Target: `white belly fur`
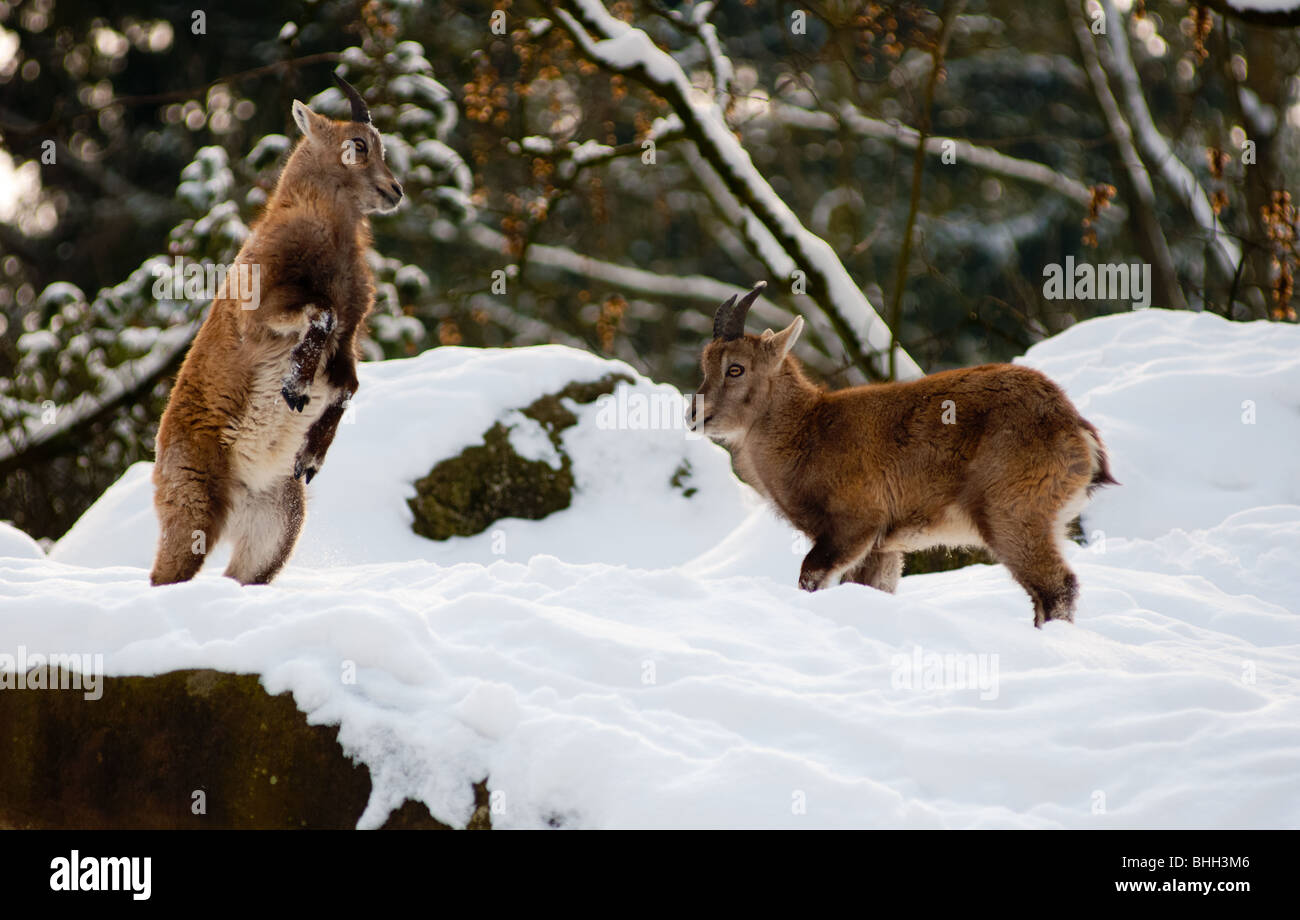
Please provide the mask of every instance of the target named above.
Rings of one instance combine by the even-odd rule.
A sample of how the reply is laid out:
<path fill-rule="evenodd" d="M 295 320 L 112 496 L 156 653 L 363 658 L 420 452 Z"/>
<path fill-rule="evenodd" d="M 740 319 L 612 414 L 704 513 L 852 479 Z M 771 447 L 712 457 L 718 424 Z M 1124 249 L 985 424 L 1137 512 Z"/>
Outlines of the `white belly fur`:
<path fill-rule="evenodd" d="M 246 413 L 232 440 L 232 473 L 251 492 L 260 492 L 270 487 L 284 477 L 292 475 L 296 457 L 305 440 L 307 431 L 328 407 L 332 392 L 321 371 L 327 358 L 324 354 L 308 391 L 311 398 L 301 413 L 290 408 L 281 394 L 285 373 L 290 364 L 289 354 L 297 341 L 286 336 L 284 349 L 268 356 L 252 369 L 253 384 L 250 390 Z"/>
<path fill-rule="evenodd" d="M 882 540 L 879 548 L 884 551 L 895 551 L 912 552 L 940 546 L 955 547 L 981 547 L 985 545 L 973 523 L 965 513 L 949 505 L 941 518 L 923 527 L 901 529 L 890 533 Z"/>

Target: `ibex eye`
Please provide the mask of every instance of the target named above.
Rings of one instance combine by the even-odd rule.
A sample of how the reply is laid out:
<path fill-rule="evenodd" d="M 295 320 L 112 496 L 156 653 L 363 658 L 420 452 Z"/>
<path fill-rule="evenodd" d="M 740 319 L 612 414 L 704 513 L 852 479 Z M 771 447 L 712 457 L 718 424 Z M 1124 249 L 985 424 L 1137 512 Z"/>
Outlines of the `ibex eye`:
<path fill-rule="evenodd" d="M 352 141 L 355 151 L 360 154 L 367 154 L 367 144 L 362 138 L 353 138 Z"/>
<path fill-rule="evenodd" d="M 726 374 L 730 377 L 738 377 L 744 374 L 744 368 L 738 364 L 731 364 L 728 368 Z"/>

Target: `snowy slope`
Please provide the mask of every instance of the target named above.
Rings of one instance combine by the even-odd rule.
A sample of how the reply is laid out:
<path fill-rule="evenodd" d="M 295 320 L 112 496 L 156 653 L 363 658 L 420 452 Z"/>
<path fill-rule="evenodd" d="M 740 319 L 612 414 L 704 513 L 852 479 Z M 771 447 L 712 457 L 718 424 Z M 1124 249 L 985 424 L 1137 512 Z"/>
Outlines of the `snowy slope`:
<path fill-rule="evenodd" d="M 593 405 L 564 436 L 582 489 L 570 509 L 538 522 L 502 522 L 504 545 L 489 534 L 437 544 L 412 535 L 404 499 L 433 462 L 475 442 L 493 420 L 568 382 L 628 368 L 559 347 L 490 352 L 443 348 L 411 360 L 364 366 L 355 424 L 344 427 L 312 492 L 309 523 L 297 556 L 272 587 L 243 588 L 221 577 L 218 558 L 191 584 L 153 590 L 146 582 L 154 535 L 147 465 L 132 468 L 46 557 L 1 533 L 0 651 L 101 652 L 109 674 L 152 674 L 190 666 L 259 673 L 271 693 L 289 689 L 313 722 L 339 723 L 341 743 L 371 768 L 376 790 L 360 826 L 377 826 L 404 797 L 420 798 L 442 820 L 463 823 L 471 814 L 470 783 L 489 776 L 496 827 L 1300 826 L 1300 479 L 1300 329 L 1153 310 L 1083 323 L 1033 349 L 1024 360 L 1057 378 L 1107 439 L 1121 487 L 1100 492 L 1084 523 L 1094 542 L 1070 555 L 1083 587 L 1077 624 L 1033 629 L 1029 600 L 998 565 L 904 579 L 896 597 L 853 585 L 809 595 L 793 588 L 804 545 L 731 476 L 726 453 L 681 431 L 604 428 Z M 689 458 L 697 493 L 688 499 L 667 480 Z M 655 389 L 640 377 L 623 398 Z"/>
<path fill-rule="evenodd" d="M 44 554 L 39 544 L 24 532 L 4 522 L 0 522 L 0 558 L 6 557 L 29 558 L 42 558 Z"/>

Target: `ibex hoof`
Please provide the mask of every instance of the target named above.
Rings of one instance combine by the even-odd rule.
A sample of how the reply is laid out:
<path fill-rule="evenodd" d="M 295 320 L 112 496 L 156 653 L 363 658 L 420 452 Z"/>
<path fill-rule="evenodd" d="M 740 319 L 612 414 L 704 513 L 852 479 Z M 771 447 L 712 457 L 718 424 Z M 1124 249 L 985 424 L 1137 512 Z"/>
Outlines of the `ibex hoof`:
<path fill-rule="evenodd" d="M 821 588 L 825 579 L 825 572 L 804 572 L 800 574 L 799 583 L 799 587 L 805 591 L 814 592 Z"/>
<path fill-rule="evenodd" d="M 317 466 L 311 465 L 306 465 L 308 461 L 300 458 L 295 461 L 294 474 L 294 479 L 305 478 L 306 483 L 310 483 L 319 470 Z"/>
<path fill-rule="evenodd" d="M 305 392 L 300 393 L 296 391 L 291 385 L 286 383 L 282 387 L 281 393 L 289 408 L 294 411 L 301 412 L 310 401 L 310 395 Z"/>

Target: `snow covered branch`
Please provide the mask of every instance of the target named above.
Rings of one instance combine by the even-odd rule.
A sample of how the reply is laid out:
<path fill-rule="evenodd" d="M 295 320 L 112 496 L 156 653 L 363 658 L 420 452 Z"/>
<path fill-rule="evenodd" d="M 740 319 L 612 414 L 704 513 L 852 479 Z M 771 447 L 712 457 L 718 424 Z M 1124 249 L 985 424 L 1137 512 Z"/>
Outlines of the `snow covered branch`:
<path fill-rule="evenodd" d="M 198 321 L 162 330 L 152 350 L 115 368 L 105 384 L 97 393 L 84 393 L 68 406 L 60 408 L 55 423 L 43 424 L 36 418 L 28 417 L 22 427 L 27 434 L 16 436 L 19 426 L 11 426 L 8 431 L 11 441 L 0 444 L 0 475 L 65 452 L 69 443 L 76 440 L 79 433 L 102 420 L 109 418 L 122 407 L 147 395 L 162 378 L 179 363 L 199 327 Z"/>
<path fill-rule="evenodd" d="M 1087 185 L 1039 162 L 1008 156 L 994 149 L 973 144 L 967 140 L 930 135 L 925 142 L 925 153 L 935 157 L 951 151 L 957 162 L 1008 178 L 1039 185 L 1062 195 L 1086 208 L 1092 204 L 1092 191 Z M 810 110 L 775 100 L 769 108 L 770 118 L 783 125 L 824 132 L 836 131 L 843 128 L 858 136 L 883 141 L 907 150 L 915 150 L 920 140 L 920 133 L 912 127 L 867 116 L 851 104 L 843 104 L 836 114 Z"/>
<path fill-rule="evenodd" d="M 597 259 L 564 247 L 535 243 L 529 247 L 529 265 L 570 273 L 614 288 L 626 293 L 650 297 L 660 301 L 671 299 L 691 301 L 707 308 L 706 315 L 710 315 L 717 305 L 732 296 L 748 290 L 702 275 L 676 276 L 659 273 Z M 499 253 L 508 252 L 508 242 L 505 235 L 483 224 L 470 224 L 464 228 L 465 238 L 480 248 Z M 784 326 L 792 320 L 793 312 L 776 301 L 760 296 L 750 311 L 759 321 L 774 326 Z M 818 351 L 806 363 L 820 372 L 831 373 L 839 369 L 824 351 Z M 701 329 L 710 329 L 709 320 L 704 319 Z"/>
<path fill-rule="evenodd" d="M 615 146 L 601 144 L 591 139 L 579 144 L 575 142 L 558 143 L 547 137 L 535 135 L 526 137 L 517 142 L 512 140 L 507 142 L 506 149 L 515 156 L 523 153 L 557 158 L 559 177 L 566 182 L 572 180 L 584 169 L 623 157 L 643 155 L 645 141 L 651 141 L 656 144 L 665 144 L 682 138 L 684 133 L 680 120 L 670 117 L 656 120 L 649 131 L 635 141 Z"/>
<path fill-rule="evenodd" d="M 736 198 L 713 167 L 703 158 L 695 145 L 688 142 L 681 148 L 684 160 L 699 185 L 727 226 L 735 228 L 764 265 L 778 277 L 790 277 L 798 265 L 754 213 Z M 828 343 L 839 340 L 840 336 L 823 312 L 808 311 L 805 317 L 810 327 L 809 344 L 821 341 Z M 849 360 L 845 366 L 834 369 L 843 373 L 845 381 L 851 385 L 865 383 L 870 379 L 865 371 Z M 721 237 L 718 244 L 725 249 L 728 241 Z M 804 298 L 796 293 L 796 303 Z"/>
<path fill-rule="evenodd" d="M 664 7 L 656 0 L 651 0 L 651 8 L 676 26 L 700 38 L 706 54 L 713 79 L 715 100 L 725 111 L 730 102 L 735 73 L 732 62 L 723 49 L 715 27 L 709 20 L 717 5 L 716 0 L 702 0 L 691 9 L 689 17 L 680 11 Z"/>
<path fill-rule="evenodd" d="M 1225 16 L 1231 16 L 1249 25 L 1276 28 L 1289 28 L 1300 26 L 1300 0 L 1204 0 L 1206 6 Z"/>
<path fill-rule="evenodd" d="M 555 10 L 555 16 L 587 56 L 611 71 L 631 75 L 669 102 L 702 155 L 730 190 L 766 229 L 797 267 L 797 276 L 785 280 L 805 282 L 807 294 L 822 308 L 853 362 L 873 377 L 886 379 L 893 339 L 892 332 L 850 276 L 830 245 L 805 228 L 757 170 L 746 151 L 728 126 L 722 110 L 714 100 L 700 101 L 678 61 L 655 45 L 646 33 L 611 15 L 599 0 L 564 0 Z M 897 360 L 899 379 L 919 377 L 923 371 L 899 346 Z M 764 252 L 758 252 L 774 273 L 779 273 Z M 861 336 L 854 325 L 864 326 Z"/>

